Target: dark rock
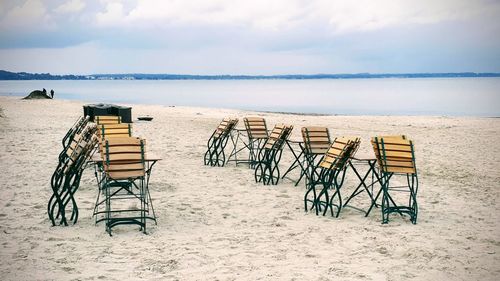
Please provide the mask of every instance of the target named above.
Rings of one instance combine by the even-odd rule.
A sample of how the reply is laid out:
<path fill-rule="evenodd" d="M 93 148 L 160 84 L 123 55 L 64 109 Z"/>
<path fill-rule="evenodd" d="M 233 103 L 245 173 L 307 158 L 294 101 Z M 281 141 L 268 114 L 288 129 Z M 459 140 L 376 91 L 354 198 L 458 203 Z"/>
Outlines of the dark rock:
<path fill-rule="evenodd" d="M 33 91 L 27 96 L 22 99 L 51 99 L 51 97 L 47 95 L 46 91 L 34 90 L 36 91 Z"/>

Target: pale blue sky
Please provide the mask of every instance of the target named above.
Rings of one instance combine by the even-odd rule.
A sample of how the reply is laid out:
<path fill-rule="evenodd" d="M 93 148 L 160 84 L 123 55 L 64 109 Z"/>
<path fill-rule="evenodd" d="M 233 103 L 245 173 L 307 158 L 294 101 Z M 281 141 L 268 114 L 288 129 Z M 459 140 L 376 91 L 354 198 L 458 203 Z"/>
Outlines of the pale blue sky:
<path fill-rule="evenodd" d="M 103 0 L 60 0 L 48 1 L 34 0 L 20 1 L 0 0 L 0 69 L 13 71 L 48 72 L 55 74 L 134 73 L 229 74 L 285 74 L 346 73 L 460 72 L 464 71 L 487 72 L 500 72 L 500 1 L 476 0 L 433 0 L 365 0 L 351 1 L 329 0 L 255 0 L 251 1 L 229 0 L 202 1 L 186 0 L 129 0 L 125 1 Z"/>

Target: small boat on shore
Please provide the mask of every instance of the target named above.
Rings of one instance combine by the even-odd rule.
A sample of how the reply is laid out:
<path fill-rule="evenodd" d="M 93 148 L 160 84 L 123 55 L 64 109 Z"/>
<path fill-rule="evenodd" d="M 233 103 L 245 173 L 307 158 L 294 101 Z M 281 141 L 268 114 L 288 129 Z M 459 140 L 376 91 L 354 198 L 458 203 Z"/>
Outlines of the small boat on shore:
<path fill-rule="evenodd" d="M 153 119 L 153 117 L 149 116 L 140 116 L 142 117 L 137 117 L 138 120 L 145 121 L 152 121 Z"/>

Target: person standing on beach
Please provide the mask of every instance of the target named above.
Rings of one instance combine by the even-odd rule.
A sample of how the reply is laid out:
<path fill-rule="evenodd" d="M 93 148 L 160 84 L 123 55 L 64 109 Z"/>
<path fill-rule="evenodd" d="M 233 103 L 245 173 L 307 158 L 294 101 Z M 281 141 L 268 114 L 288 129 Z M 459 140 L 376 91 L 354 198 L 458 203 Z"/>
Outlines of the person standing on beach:
<path fill-rule="evenodd" d="M 52 88 L 50 92 L 51 96 L 51 99 L 53 99 L 54 95 L 54 91 Z"/>

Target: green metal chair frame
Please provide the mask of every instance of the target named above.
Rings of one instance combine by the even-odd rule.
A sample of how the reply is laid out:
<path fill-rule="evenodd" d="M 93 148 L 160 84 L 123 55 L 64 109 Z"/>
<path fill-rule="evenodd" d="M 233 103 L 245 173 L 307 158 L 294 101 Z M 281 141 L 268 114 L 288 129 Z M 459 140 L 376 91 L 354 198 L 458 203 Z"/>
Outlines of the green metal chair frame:
<path fill-rule="evenodd" d="M 217 128 L 212 134 L 207 143 L 207 150 L 204 156 L 204 164 L 212 166 L 224 166 L 226 162 L 225 159 L 225 154 L 224 150 L 226 146 L 230 136 L 231 132 L 236 126 L 238 122 L 238 118 L 224 118 L 221 122 Z"/>
<path fill-rule="evenodd" d="M 329 208 L 332 216 L 338 217 L 341 211 L 343 205 L 340 190 L 344 182 L 347 168 L 347 164 L 358 148 L 360 143 L 360 138 L 356 137 L 337 137 L 333 142 L 328 150 L 323 157 L 316 169 L 320 169 L 319 173 L 316 171 L 312 172 L 318 174 L 317 178 L 313 181 L 311 183 L 304 197 L 304 202 L 305 210 L 309 211 L 307 204 L 309 202 L 313 203 L 311 209 L 314 208 L 317 216 L 324 206 L 323 217 L 327 212 Z M 321 186 L 322 188 L 318 195 L 316 189 L 317 186 Z M 329 196 L 329 190 L 334 190 L 333 195 Z M 309 196 L 312 191 L 313 199 L 309 199 Z M 338 210 L 334 216 L 334 206 Z M 333 201 L 337 199 L 338 203 Z M 325 199 L 321 200 L 324 195 Z"/>
<path fill-rule="evenodd" d="M 384 136 L 386 137 L 375 137 L 371 140 L 378 163 L 381 176 L 380 178 L 382 197 L 382 224 L 388 223 L 390 213 L 397 213 L 401 215 L 405 214 L 409 216 L 412 223 L 416 225 L 418 213 L 417 195 L 418 189 L 418 177 L 415 159 L 414 145 L 412 140 L 407 139 L 400 136 L 396 137 Z M 408 205 L 396 203 L 390 194 L 395 191 L 409 192 Z M 401 176 L 406 177 L 406 184 L 399 186 L 390 186 L 391 179 L 397 176 Z"/>
<path fill-rule="evenodd" d="M 48 202 L 47 209 L 48 216 L 54 227 L 56 224 L 56 220 L 60 220 L 58 224 L 68 226 L 68 221 L 65 214 L 69 204 L 72 209 L 70 219 L 75 225 L 78 219 L 78 207 L 74 195 L 78 188 L 80 183 L 80 179 L 85 166 L 97 141 L 94 135 L 96 130 L 95 126 L 88 126 L 79 133 L 73 136 L 70 144 L 63 151 L 60 155 L 58 164 L 51 178 L 51 187 L 53 192 Z"/>
<path fill-rule="evenodd" d="M 280 178 L 279 163 L 281 158 L 284 145 L 291 134 L 293 127 L 293 125 L 277 124 L 274 128 L 263 146 L 260 150 L 257 157 L 257 163 L 255 169 L 254 176 L 256 182 L 261 182 L 265 185 L 271 184 L 276 185 Z"/>

